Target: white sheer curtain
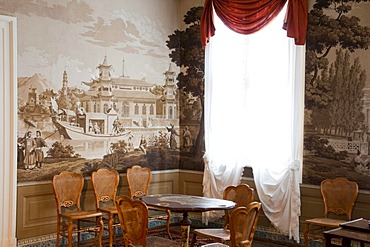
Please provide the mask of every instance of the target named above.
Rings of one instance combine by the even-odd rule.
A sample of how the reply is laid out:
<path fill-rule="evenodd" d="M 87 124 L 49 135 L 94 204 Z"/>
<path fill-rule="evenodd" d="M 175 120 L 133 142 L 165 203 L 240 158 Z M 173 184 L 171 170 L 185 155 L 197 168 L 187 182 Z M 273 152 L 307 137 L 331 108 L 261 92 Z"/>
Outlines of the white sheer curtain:
<path fill-rule="evenodd" d="M 264 213 L 278 230 L 299 242 L 300 193 L 299 189 L 302 161 L 304 74 L 304 47 L 298 47 L 294 45 L 294 40 L 287 38 L 286 33 L 281 27 L 285 11 L 280 14 L 271 24 L 254 35 L 241 35 L 227 29 L 215 14 L 216 35 L 212 37 L 206 48 L 205 121 L 205 140 L 206 148 L 203 187 L 204 196 L 220 198 L 226 186 L 239 184 L 244 166 L 251 166 L 259 198 L 263 205 Z"/>

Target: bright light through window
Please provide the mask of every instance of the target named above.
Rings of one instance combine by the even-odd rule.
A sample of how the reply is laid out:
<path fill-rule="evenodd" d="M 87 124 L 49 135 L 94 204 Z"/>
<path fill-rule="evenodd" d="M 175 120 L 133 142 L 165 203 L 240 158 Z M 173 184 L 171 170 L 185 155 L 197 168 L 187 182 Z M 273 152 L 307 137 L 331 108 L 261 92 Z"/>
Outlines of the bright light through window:
<path fill-rule="evenodd" d="M 251 167 L 253 164 L 264 165 L 271 163 L 285 163 L 289 161 L 291 150 L 290 137 L 291 129 L 292 81 L 289 75 L 289 41 L 286 36 L 286 31 L 282 27 L 285 10 L 283 10 L 275 20 L 259 32 L 251 35 L 241 35 L 230 30 L 215 16 L 216 35 L 211 40 L 210 48 L 212 52 L 210 59 L 212 63 L 212 95 L 211 128 L 212 135 L 208 144 L 216 152 L 212 152 L 212 156 L 223 163 L 230 163 L 230 158 L 224 155 L 231 156 L 239 162 L 248 163 Z"/>

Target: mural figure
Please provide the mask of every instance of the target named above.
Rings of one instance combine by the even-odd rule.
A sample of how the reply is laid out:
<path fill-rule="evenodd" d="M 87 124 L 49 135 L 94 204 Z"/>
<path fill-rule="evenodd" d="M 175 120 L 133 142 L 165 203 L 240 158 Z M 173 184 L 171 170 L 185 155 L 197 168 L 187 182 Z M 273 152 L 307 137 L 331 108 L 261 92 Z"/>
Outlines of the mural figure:
<path fill-rule="evenodd" d="M 91 120 L 89 120 L 89 131 L 90 133 L 94 132 L 94 128 L 93 124 Z"/>
<path fill-rule="evenodd" d="M 192 136 L 188 126 L 185 126 L 185 129 L 183 135 L 183 145 L 185 150 L 187 150 L 191 148 L 192 146 Z"/>
<path fill-rule="evenodd" d="M 93 130 L 94 128 L 94 133 L 96 134 L 100 134 L 100 127 L 99 127 L 97 122 L 95 122 L 94 125 Z"/>
<path fill-rule="evenodd" d="M 142 150 L 145 155 L 146 153 L 147 141 L 144 135 L 142 135 L 141 138 L 139 146 L 140 150 Z"/>
<path fill-rule="evenodd" d="M 170 122 L 170 127 L 166 127 L 168 131 L 169 133 L 170 131 L 170 149 L 176 149 L 177 147 L 177 145 L 176 136 L 180 136 L 179 135 L 174 127 L 175 126 L 171 123 Z"/>
<path fill-rule="evenodd" d="M 118 118 L 114 120 L 113 125 L 113 133 L 117 134 L 121 132 L 123 132 L 123 127 L 122 127 L 118 117 L 116 117 Z"/>
<path fill-rule="evenodd" d="M 360 150 L 357 150 L 357 155 L 353 160 L 353 164 L 355 168 L 358 166 L 367 166 L 367 165 L 369 162 L 369 160 L 367 159 L 362 155 Z"/>
<path fill-rule="evenodd" d="M 17 140 L 17 168 L 20 169 L 24 169 L 24 160 L 25 156 L 24 152 L 25 148 L 24 141 L 25 141 L 25 137 L 19 137 L 18 135 Z"/>
<path fill-rule="evenodd" d="M 33 170 L 36 168 L 36 164 L 35 149 L 36 148 L 34 140 L 32 137 L 32 132 L 30 131 L 29 130 L 26 134 L 24 142 L 25 153 L 24 164 L 25 170 Z"/>
<path fill-rule="evenodd" d="M 44 159 L 44 153 L 42 149 L 43 147 L 47 147 L 47 145 L 45 141 L 41 136 L 41 131 L 37 130 L 36 132 L 36 136 L 34 139 L 34 145 L 33 143 L 35 154 L 35 160 L 36 168 L 42 168 L 42 166 Z"/>
<path fill-rule="evenodd" d="M 133 143 L 134 137 L 135 136 L 131 134 L 130 136 L 129 134 L 127 146 L 127 151 L 129 152 L 134 151 L 134 145 Z"/>

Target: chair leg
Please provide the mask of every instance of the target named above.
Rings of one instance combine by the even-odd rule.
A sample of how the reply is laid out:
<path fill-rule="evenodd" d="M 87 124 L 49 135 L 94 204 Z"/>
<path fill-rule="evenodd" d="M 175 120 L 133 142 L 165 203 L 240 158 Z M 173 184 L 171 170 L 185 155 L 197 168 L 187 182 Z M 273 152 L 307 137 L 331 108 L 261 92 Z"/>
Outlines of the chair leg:
<path fill-rule="evenodd" d="M 73 245 L 72 240 L 73 242 L 72 235 L 73 226 L 73 222 L 72 220 L 68 220 L 68 230 L 67 228 L 68 236 L 68 247 L 72 247 Z M 79 238 L 78 241 L 79 243 Z"/>
<path fill-rule="evenodd" d="M 309 227 L 309 223 L 307 223 L 305 224 L 304 233 L 304 237 L 305 247 L 309 247 L 310 242 L 309 239 L 308 234 L 310 229 Z"/>
<path fill-rule="evenodd" d="M 113 215 L 111 214 L 109 214 L 108 222 L 108 226 L 109 240 L 109 247 L 112 247 L 113 243 L 113 236 L 114 234 L 112 228 L 113 230 Z"/>
<path fill-rule="evenodd" d="M 172 240 L 172 236 L 170 232 L 170 225 L 171 213 L 168 209 L 166 212 L 167 216 L 166 225 L 167 234 L 168 234 L 170 239 Z"/>
<path fill-rule="evenodd" d="M 323 240 L 323 246 L 327 246 L 325 237 Z M 342 239 L 342 244 L 343 246 L 347 246 L 348 245 L 343 245 L 343 241 Z M 350 242 L 349 245 L 350 247 Z"/>
<path fill-rule="evenodd" d="M 124 241 L 125 243 L 125 247 L 129 247 L 129 242 L 125 237 Z"/>
<path fill-rule="evenodd" d="M 57 230 L 56 241 L 56 245 L 54 246 L 58 247 L 59 246 L 60 232 L 60 227 L 61 221 L 60 223 L 60 218 L 58 215 L 57 222 Z"/>
<path fill-rule="evenodd" d="M 195 244 L 197 240 L 196 239 L 196 235 L 197 234 L 193 233 L 192 240 L 190 246 L 190 247 L 194 247 L 194 243 Z"/>
<path fill-rule="evenodd" d="M 102 247 L 102 241 L 103 233 L 104 225 L 103 221 L 102 216 L 100 216 L 98 217 L 99 225 L 99 233 L 98 246 L 101 247 Z"/>
<path fill-rule="evenodd" d="M 81 224 L 80 220 L 77 220 L 77 246 L 80 246 L 80 239 L 81 237 L 80 238 L 81 234 L 80 230 L 81 228 Z"/>

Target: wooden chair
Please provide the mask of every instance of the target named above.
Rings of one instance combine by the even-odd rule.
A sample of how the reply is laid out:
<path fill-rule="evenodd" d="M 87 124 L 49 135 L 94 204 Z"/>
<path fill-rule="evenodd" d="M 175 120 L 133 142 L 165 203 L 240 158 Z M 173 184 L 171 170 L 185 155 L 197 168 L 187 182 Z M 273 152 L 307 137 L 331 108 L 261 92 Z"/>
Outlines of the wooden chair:
<path fill-rule="evenodd" d="M 322 231 L 333 228 L 337 228 L 340 224 L 345 222 L 351 220 L 352 211 L 358 194 L 358 186 L 356 182 L 350 181 L 345 178 L 336 178 L 334 179 L 326 179 L 322 181 L 320 186 L 321 192 L 323 198 L 324 206 L 324 217 L 309 219 L 305 221 L 304 236 L 305 246 L 308 247 L 309 245 L 309 239 L 322 239 L 324 242 L 324 238 L 322 234 Z M 341 217 L 328 217 L 335 215 L 339 216 Z M 345 219 L 339 219 L 344 216 L 345 214 Z"/>
<path fill-rule="evenodd" d="M 251 247 L 256 229 L 260 210 L 261 208 L 261 202 L 252 202 L 246 207 L 239 207 L 233 210 L 231 214 L 230 221 L 230 227 L 229 225 L 230 233 L 230 247 Z M 207 244 L 202 246 L 209 247 L 228 247 L 228 245 L 221 243 L 213 243 Z"/>
<path fill-rule="evenodd" d="M 131 198 L 139 198 L 143 196 L 148 195 L 150 184 L 152 177 L 151 169 L 147 167 L 142 167 L 138 165 L 135 165 L 127 169 L 127 180 Z M 170 210 L 163 209 L 154 207 L 148 207 L 150 211 L 162 212 L 166 213 L 166 216 L 160 215 L 150 215 L 150 220 L 162 220 L 166 221 L 166 230 L 171 240 L 172 238 L 170 231 L 170 224 L 171 214 Z"/>
<path fill-rule="evenodd" d="M 176 242 L 169 239 L 153 236 L 147 237 L 148 227 L 148 209 L 145 203 L 139 200 L 134 200 L 129 197 L 125 196 L 118 196 L 116 200 L 116 205 L 125 243 L 125 247 L 132 246 L 137 246 L 134 244 L 139 244 L 138 246 L 147 247 L 145 246 L 154 247 L 171 247 L 180 246 L 180 244 Z"/>
<path fill-rule="evenodd" d="M 225 214 L 224 227 L 222 228 L 218 228 L 196 229 L 194 230 L 191 245 L 193 247 L 196 242 L 197 236 L 208 239 L 211 239 L 217 242 L 225 243 L 230 240 L 229 222 L 229 218 L 233 210 L 225 210 Z M 225 189 L 223 195 L 223 199 L 227 200 L 234 201 L 236 204 L 235 208 L 243 206 L 246 207 L 254 200 L 254 189 L 250 187 L 246 184 L 240 184 L 236 186 L 230 186 Z"/>
<path fill-rule="evenodd" d="M 95 198 L 96 206 L 97 210 L 103 213 L 103 221 L 107 222 L 108 227 L 109 239 L 109 246 L 111 247 L 115 239 L 116 228 L 119 224 L 117 209 L 115 205 L 116 194 L 119 182 L 119 173 L 115 170 L 109 170 L 105 168 L 101 168 L 97 171 L 92 172 L 91 179 Z"/>
<path fill-rule="evenodd" d="M 68 238 L 68 247 L 73 246 L 72 235 L 77 233 L 77 245 L 80 246 L 80 232 L 95 232 L 95 245 L 96 243 L 96 236 L 98 232 L 98 246 L 102 246 L 102 238 L 103 228 L 102 213 L 95 210 L 93 211 L 85 211 L 81 209 L 80 200 L 84 184 L 84 179 L 82 175 L 67 171 L 63 171 L 59 175 L 55 175 L 52 180 L 52 185 L 57 205 L 57 229 L 56 246 L 59 245 L 60 236 Z"/>

